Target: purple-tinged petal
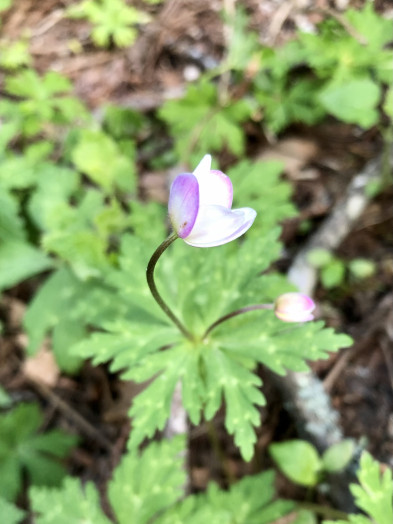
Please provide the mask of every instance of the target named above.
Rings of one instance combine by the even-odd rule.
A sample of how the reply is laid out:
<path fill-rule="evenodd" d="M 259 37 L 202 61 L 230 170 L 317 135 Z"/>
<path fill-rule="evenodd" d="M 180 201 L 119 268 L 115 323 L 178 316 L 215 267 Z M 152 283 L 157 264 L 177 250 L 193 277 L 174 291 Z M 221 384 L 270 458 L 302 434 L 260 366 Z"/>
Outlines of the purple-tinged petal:
<path fill-rule="evenodd" d="M 196 247 L 209 247 L 218 246 L 229 242 L 239 237 L 249 229 L 254 221 L 256 216 L 256 211 L 250 208 L 245 208 L 230 210 L 223 206 L 200 206 L 198 214 L 193 228 L 187 237 L 183 237 L 185 242 L 190 245 Z"/>
<path fill-rule="evenodd" d="M 281 320 L 285 322 L 306 322 L 314 319 L 313 312 L 315 308 L 315 304 L 309 296 L 301 293 L 292 292 L 290 293 L 286 293 L 278 297 L 275 303 L 275 315 Z"/>
<path fill-rule="evenodd" d="M 176 177 L 171 186 L 168 205 L 169 216 L 173 227 L 175 231 L 180 238 L 184 238 L 188 236 L 193 228 L 198 214 L 199 204 L 199 190 L 197 178 L 192 174 L 181 174 Z"/>

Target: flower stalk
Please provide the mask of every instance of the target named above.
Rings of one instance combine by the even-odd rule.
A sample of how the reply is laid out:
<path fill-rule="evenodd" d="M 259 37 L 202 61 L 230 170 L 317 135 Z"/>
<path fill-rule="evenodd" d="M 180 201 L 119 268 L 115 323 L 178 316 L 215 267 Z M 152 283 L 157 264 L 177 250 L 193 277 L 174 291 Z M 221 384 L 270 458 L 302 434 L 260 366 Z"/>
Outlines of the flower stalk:
<path fill-rule="evenodd" d="M 194 339 L 192 335 L 172 311 L 159 293 L 155 282 L 154 275 L 155 267 L 159 259 L 164 252 L 178 237 L 177 233 L 172 233 L 169 237 L 160 244 L 153 254 L 149 261 L 146 271 L 146 276 L 148 285 L 153 297 L 164 312 L 178 328 L 183 334 L 187 338 L 191 340 Z"/>
<path fill-rule="evenodd" d="M 258 310 L 274 310 L 274 304 L 255 304 L 257 305 L 252 305 L 241 308 L 225 315 L 221 317 L 209 326 L 201 338 L 204 340 L 212 330 L 222 323 L 234 317 L 251 311 Z"/>

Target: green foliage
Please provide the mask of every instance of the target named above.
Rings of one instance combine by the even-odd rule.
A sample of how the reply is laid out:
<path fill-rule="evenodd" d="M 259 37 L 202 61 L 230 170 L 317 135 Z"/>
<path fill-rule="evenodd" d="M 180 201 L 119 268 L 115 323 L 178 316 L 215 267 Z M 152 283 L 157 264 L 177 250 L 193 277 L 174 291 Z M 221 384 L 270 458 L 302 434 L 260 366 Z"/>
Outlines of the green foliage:
<path fill-rule="evenodd" d="M 352 276 L 358 279 L 363 279 L 368 278 L 374 275 L 376 268 L 374 262 L 370 260 L 362 258 L 355 258 L 349 262 L 348 269 Z"/>
<path fill-rule="evenodd" d="M 309 442 L 302 440 L 292 440 L 284 442 L 271 444 L 269 448 L 269 452 L 283 474 L 292 481 L 297 484 L 309 487 L 314 487 L 321 481 L 324 473 L 331 473 L 338 472 L 345 468 L 352 458 L 354 451 L 354 441 L 347 439 L 333 445 L 325 451 L 321 458 L 316 448 Z"/>
<path fill-rule="evenodd" d="M 226 147 L 237 156 L 244 154 L 245 140 L 244 132 L 241 126 L 251 115 L 251 105 L 246 99 L 223 102 L 219 101 L 219 93 L 216 85 L 203 79 L 198 84 L 189 86 L 185 95 L 179 100 L 169 100 L 159 110 L 159 115 L 169 126 L 171 134 L 175 142 L 175 151 L 181 160 L 196 164 L 206 151 L 219 151 Z"/>
<path fill-rule="evenodd" d="M 0 416 L 0 433 L 2 437 L 0 444 L 0 495 L 8 500 L 14 500 L 22 487 L 22 475 L 25 470 L 31 483 L 39 485 L 55 485 L 59 484 L 65 473 L 64 467 L 58 459 L 64 458 L 76 443 L 76 438 L 57 430 L 50 431 L 44 434 L 39 434 L 38 430 L 44 421 L 37 404 L 20 404 L 8 413 Z"/>
<path fill-rule="evenodd" d="M 53 267 L 52 261 L 43 253 L 28 243 L 21 241 L 15 241 L 10 240 L 0 244 L 0 290 L 8 288 L 30 277 L 49 269 Z"/>
<path fill-rule="evenodd" d="M 345 266 L 343 262 L 337 258 L 333 258 L 331 262 L 323 267 L 321 271 L 321 280 L 322 284 L 326 289 L 330 289 L 341 285 L 344 279 L 345 275 Z"/>
<path fill-rule="evenodd" d="M 352 458 L 354 454 L 355 449 L 354 442 L 349 439 L 345 439 L 333 445 L 325 451 L 323 455 L 322 454 L 323 469 L 328 472 L 336 472 L 341 470 L 349 463 Z"/>
<path fill-rule="evenodd" d="M 6 122 L 15 126 L 14 135 L 20 133 L 27 137 L 34 136 L 41 132 L 46 132 L 48 123 L 60 125 L 68 124 L 78 119 L 86 119 L 86 112 L 82 103 L 76 98 L 68 95 L 72 88 L 70 81 L 65 77 L 53 71 L 47 72 L 42 78 L 32 69 L 25 69 L 11 76 L 7 76 L 5 82 L 5 90 L 8 95 L 23 99 L 17 102 L 9 100 L 3 100 L 0 104 L 0 116 L 4 117 Z"/>
<path fill-rule="evenodd" d="M 363 452 L 360 462 L 360 469 L 357 476 L 361 485 L 351 484 L 351 491 L 355 499 L 356 505 L 370 517 L 368 518 L 362 515 L 349 515 L 349 521 L 329 521 L 325 521 L 324 524 L 344 524 L 348 522 L 350 524 L 390 524 L 393 520 L 393 483 L 391 470 L 387 467 L 382 475 L 380 464 L 372 458 L 368 452 Z"/>
<path fill-rule="evenodd" d="M 13 0 L 0 0 L 0 12 L 4 11 L 10 8 L 12 5 Z"/>
<path fill-rule="evenodd" d="M 101 131 L 82 130 L 80 133 L 76 144 L 72 151 L 72 159 L 77 168 L 103 189 L 104 192 L 111 194 L 118 188 L 125 192 L 133 192 L 135 189 L 135 168 L 133 156 L 131 158 L 122 153 L 115 141 L 109 136 Z"/>
<path fill-rule="evenodd" d="M 344 15 L 345 22 L 351 27 L 354 35 L 350 34 L 335 20 L 327 19 L 320 25 L 318 33 L 299 33 L 296 40 L 292 41 L 277 49 L 264 48 L 260 54 L 260 69 L 254 80 L 255 97 L 261 106 L 264 123 L 271 132 L 277 133 L 293 122 L 303 122 L 309 125 L 316 123 L 327 113 L 331 114 L 341 120 L 368 128 L 379 122 L 377 108 L 381 100 L 383 91 L 380 87 L 392 85 L 393 77 L 393 51 L 385 47 L 393 38 L 393 22 L 376 13 L 371 1 L 362 9 L 348 9 Z M 386 109 L 389 115 L 389 104 Z"/>
<path fill-rule="evenodd" d="M 205 494 L 190 496 L 156 520 L 155 524 L 201 524 L 208 522 L 214 522 L 214 524 L 270 524 L 294 511 L 295 505 L 291 501 L 279 500 L 274 500 L 275 491 L 274 484 L 274 474 L 271 470 L 261 474 L 244 478 L 235 484 L 227 491 L 222 491 L 214 484 L 210 484 Z"/>
<path fill-rule="evenodd" d="M 87 18 L 92 25 L 93 23 L 92 37 L 95 44 L 102 47 L 107 47 L 113 39 L 114 44 L 120 47 L 124 47 L 130 45 L 135 41 L 137 34 L 136 25 L 148 23 L 150 19 L 146 13 L 128 5 L 122 0 L 84 0 L 78 4 L 67 9 L 68 16 L 75 18 Z"/>
<path fill-rule="evenodd" d="M 311 265 L 320 270 L 320 278 L 322 284 L 327 290 L 342 285 L 346 279 L 347 273 L 355 279 L 359 280 L 369 278 L 374 275 L 376 269 L 374 261 L 362 258 L 356 258 L 352 260 L 347 264 L 342 260 L 335 256 L 328 250 L 321 248 L 315 248 L 309 252 L 307 259 Z"/>
<path fill-rule="evenodd" d="M 314 487 L 318 482 L 322 465 L 318 453 L 313 445 L 306 441 L 300 440 L 293 440 L 284 442 L 272 444 L 269 448 L 270 453 L 282 472 L 292 481 L 305 486 Z"/>
<path fill-rule="evenodd" d="M 0 513 L 2 520 L 2 524 L 19 524 L 25 516 L 25 512 L 15 506 L 11 503 L 4 499 L 5 498 L 0 497 Z"/>
<path fill-rule="evenodd" d="M 220 67 L 220 71 L 230 70 L 243 72 L 247 67 L 248 63 L 253 59 L 259 47 L 258 38 L 257 33 L 249 29 L 249 18 L 242 7 L 237 7 L 233 17 L 228 17 L 227 24 L 229 28 L 230 37 L 229 37 L 227 53 L 224 59 L 223 63 Z"/>
<path fill-rule="evenodd" d="M 145 524 L 152 522 L 152 518 L 164 511 L 167 507 L 173 505 L 180 496 L 182 486 L 185 481 L 185 475 L 180 454 L 185 442 L 181 438 L 151 445 L 140 454 L 136 453 L 128 453 L 122 460 L 108 486 L 109 499 L 119 524 L 127 524 L 134 522 Z M 100 508 L 98 492 L 92 483 L 87 483 L 82 490 L 79 480 L 66 478 L 61 489 L 53 489 L 33 487 L 30 491 L 33 511 L 37 513 L 36 524 L 66 524 L 84 522 L 99 524 L 109 524 L 109 520 L 105 516 Z M 50 499 L 50 507 L 47 506 Z"/>
<path fill-rule="evenodd" d="M 184 440 L 179 438 L 175 440 L 152 444 L 140 455 L 133 453 L 128 453 L 117 468 L 113 478 L 110 483 L 108 492 L 109 500 L 116 515 L 119 524 L 128 524 L 135 521 L 139 524 L 147 524 L 151 522 L 154 516 L 159 515 L 168 507 L 174 504 L 182 495 L 182 488 L 186 480 L 181 453 L 184 447 Z"/>
<path fill-rule="evenodd" d="M 32 61 L 31 56 L 28 49 L 29 45 L 26 40 L 19 40 L 12 42 L 6 39 L 2 39 L 0 42 L 0 67 L 6 69 L 13 70 L 18 68 L 22 66 L 30 66 Z"/>
<path fill-rule="evenodd" d="M 381 91 L 379 85 L 367 78 L 350 80 L 344 83 L 332 83 L 327 85 L 319 94 L 319 101 L 326 110 L 328 112 L 344 122 L 355 123 L 365 128 L 371 127 L 377 123 L 379 119 L 379 115 L 377 109 L 381 96 Z"/>
<path fill-rule="evenodd" d="M 306 359 L 326 358 L 326 350 L 331 351 L 350 343 L 349 337 L 334 335 L 331 329 L 323 330 L 321 322 L 287 328 L 269 311 L 252 312 L 233 319 L 218 327 L 207 337 L 201 336 L 212 322 L 231 311 L 249 304 L 273 301 L 276 296 L 289 288 L 284 279 L 274 275 L 257 276 L 276 258 L 279 248 L 276 238 L 278 231 L 272 230 L 257 241 L 248 238 L 239 248 L 232 244 L 209 250 L 196 250 L 178 241 L 172 250 L 166 253 L 157 269 L 158 284 L 165 298 L 196 338 L 192 342 L 183 338 L 167 321 L 150 296 L 144 281 L 144 275 L 149 248 L 133 236 L 126 238 L 123 244 L 119 270 L 114 270 L 108 281 L 115 287 L 116 302 L 120 296 L 128 303 L 124 317 L 112 321 L 108 318 L 96 326 L 107 332 L 97 333 L 73 347 L 73 353 L 98 363 L 112 360 L 111 370 L 124 370 L 123 378 L 140 382 L 155 379 L 134 401 L 130 413 L 133 418 L 133 429 L 130 442 L 132 449 L 147 436 L 151 437 L 157 429 L 163 429 L 169 413 L 171 399 L 176 383 L 181 381 L 183 402 L 192 422 L 197 425 L 202 414 L 210 420 L 220 407 L 223 397 L 226 404 L 226 426 L 247 460 L 251 459 L 255 437 L 253 427 L 259 424 L 260 417 L 257 407 L 263 404 L 265 400 L 259 389 L 260 379 L 251 371 L 261 362 L 277 373 L 285 373 L 286 369 L 307 370 Z M 164 352 L 158 350 L 168 344 Z"/>
<path fill-rule="evenodd" d="M 279 179 L 283 169 L 282 163 L 277 161 L 253 162 L 247 160 L 243 160 L 228 170 L 227 173 L 236 189 L 234 197 L 235 197 L 234 206 L 240 205 L 245 202 L 251 207 L 255 209 L 262 219 L 258 219 L 251 229 L 249 235 L 259 237 L 266 233 L 279 222 L 284 219 L 295 215 L 296 211 L 290 199 L 291 191 L 291 186 L 286 181 Z M 268 207 L 265 202 L 269 202 Z"/>
<path fill-rule="evenodd" d="M 92 483 L 88 483 L 82 488 L 78 479 L 66 478 L 62 486 L 62 490 L 39 487 L 31 487 L 30 493 L 32 508 L 36 515 L 35 520 L 36 524 L 65 524 L 78 523 L 110 524 L 111 522 L 102 512 L 100 506 L 99 495 L 95 487 Z"/>

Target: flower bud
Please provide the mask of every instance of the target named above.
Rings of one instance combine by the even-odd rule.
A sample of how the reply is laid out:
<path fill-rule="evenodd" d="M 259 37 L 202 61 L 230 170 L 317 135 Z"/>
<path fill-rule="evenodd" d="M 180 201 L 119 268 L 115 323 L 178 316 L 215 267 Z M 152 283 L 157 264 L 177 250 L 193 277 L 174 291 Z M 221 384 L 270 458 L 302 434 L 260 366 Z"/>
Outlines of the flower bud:
<path fill-rule="evenodd" d="M 311 298 L 304 294 L 294 292 L 290 292 L 279 296 L 276 300 L 274 305 L 275 315 L 281 320 L 285 322 L 306 322 L 314 319 L 312 313 L 315 308 L 315 304 Z"/>

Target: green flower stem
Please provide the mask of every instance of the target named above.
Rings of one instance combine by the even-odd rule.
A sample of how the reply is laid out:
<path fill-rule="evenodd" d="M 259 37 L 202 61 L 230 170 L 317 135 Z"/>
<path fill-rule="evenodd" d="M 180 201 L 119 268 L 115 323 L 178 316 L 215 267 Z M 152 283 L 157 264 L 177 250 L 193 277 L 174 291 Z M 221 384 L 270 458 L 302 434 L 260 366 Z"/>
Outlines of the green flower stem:
<path fill-rule="evenodd" d="M 234 317 L 251 311 L 258 310 L 274 310 L 274 304 L 257 304 L 255 305 L 247 306 L 234 311 L 225 315 L 221 317 L 209 326 L 202 337 L 202 339 L 205 339 L 209 333 L 219 325 L 224 322 Z"/>
<path fill-rule="evenodd" d="M 154 278 L 154 273 L 155 267 L 160 257 L 163 253 L 178 237 L 176 233 L 173 233 L 159 246 L 153 254 L 147 266 L 146 275 L 148 286 L 155 300 L 161 308 L 171 320 L 188 339 L 193 339 L 192 335 L 172 311 L 163 299 L 157 289 Z"/>

